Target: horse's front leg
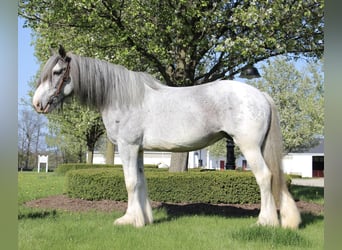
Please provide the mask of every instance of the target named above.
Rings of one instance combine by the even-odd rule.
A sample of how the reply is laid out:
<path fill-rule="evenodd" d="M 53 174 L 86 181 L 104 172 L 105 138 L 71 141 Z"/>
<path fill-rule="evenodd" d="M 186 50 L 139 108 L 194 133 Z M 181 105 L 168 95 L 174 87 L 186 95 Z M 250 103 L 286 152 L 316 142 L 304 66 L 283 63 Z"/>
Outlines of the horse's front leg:
<path fill-rule="evenodd" d="M 128 195 L 128 205 L 127 210 L 124 216 L 114 221 L 114 225 L 122 225 L 131 224 L 136 227 L 141 227 L 145 225 L 153 222 L 152 209 L 148 198 L 146 180 L 144 175 L 143 156 L 143 152 L 138 145 L 119 145 L 119 151 L 123 164 L 125 183 Z"/>

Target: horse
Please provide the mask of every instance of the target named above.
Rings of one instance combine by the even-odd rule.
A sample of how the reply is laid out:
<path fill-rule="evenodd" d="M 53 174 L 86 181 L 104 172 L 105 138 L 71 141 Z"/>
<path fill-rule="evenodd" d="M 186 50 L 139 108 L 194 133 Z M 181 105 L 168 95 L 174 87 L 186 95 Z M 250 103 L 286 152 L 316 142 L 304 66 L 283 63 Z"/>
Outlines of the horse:
<path fill-rule="evenodd" d="M 240 149 L 248 162 L 260 188 L 261 206 L 257 221 L 259 225 L 283 227 L 297 229 L 301 222 L 300 213 L 285 183 L 282 167 L 282 139 L 278 114 L 274 101 L 269 95 L 247 84 L 231 80 L 220 80 L 200 85 L 179 88 L 166 86 L 148 73 L 131 71 L 124 67 L 94 58 L 84 57 L 68 52 L 61 45 L 58 51 L 48 59 L 41 72 L 32 102 L 36 111 L 45 115 L 61 105 L 67 96 L 77 96 L 81 104 L 95 107 L 101 113 L 108 137 L 118 148 L 123 164 L 123 169 L 128 198 L 128 206 L 125 214 L 114 221 L 115 226 L 130 224 L 136 227 L 141 227 L 153 222 L 152 210 L 148 196 L 146 181 L 144 174 L 143 154 L 144 150 L 158 150 L 176 152 L 187 152 L 205 147 L 223 138 L 231 138 Z M 277 207 L 280 211 L 279 219 Z"/>

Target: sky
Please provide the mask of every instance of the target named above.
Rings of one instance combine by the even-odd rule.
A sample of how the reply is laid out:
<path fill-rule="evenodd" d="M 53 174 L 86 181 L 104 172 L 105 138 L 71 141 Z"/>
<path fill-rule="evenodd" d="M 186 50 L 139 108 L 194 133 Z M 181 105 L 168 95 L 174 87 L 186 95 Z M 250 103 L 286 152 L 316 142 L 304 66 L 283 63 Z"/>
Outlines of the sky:
<path fill-rule="evenodd" d="M 25 20 L 19 17 L 18 20 L 18 109 L 22 109 L 21 105 L 19 105 L 22 98 L 27 99 L 25 100 L 30 101 L 30 97 L 27 95 L 30 90 L 29 83 L 33 80 L 35 75 L 39 68 L 38 61 L 34 55 L 34 48 L 31 44 L 32 37 L 31 34 L 31 29 L 27 28 L 23 28 L 24 21 Z"/>

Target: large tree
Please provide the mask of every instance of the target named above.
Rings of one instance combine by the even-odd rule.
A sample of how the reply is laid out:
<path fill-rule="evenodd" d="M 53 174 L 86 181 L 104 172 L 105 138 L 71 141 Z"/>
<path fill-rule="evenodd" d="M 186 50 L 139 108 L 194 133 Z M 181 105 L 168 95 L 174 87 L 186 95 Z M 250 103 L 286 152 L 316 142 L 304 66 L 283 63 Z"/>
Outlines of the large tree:
<path fill-rule="evenodd" d="M 124 65 L 132 70 L 146 71 L 155 75 L 171 86 L 186 86 L 200 84 L 222 78 L 231 78 L 248 64 L 252 64 L 273 56 L 290 53 L 297 55 L 320 57 L 323 53 L 323 16 L 324 0 L 297 1 L 293 0 L 274 0 L 246 1 L 242 0 L 222 1 L 187 0 L 150 1 L 136 0 L 91 0 L 87 1 L 59 0 L 44 1 L 40 0 L 20 0 L 19 5 L 19 14 L 27 20 L 26 24 L 35 30 L 36 34 L 35 44 L 38 58 L 44 62 L 47 58 L 49 46 L 61 43 L 75 52 L 83 55 L 96 57 Z"/>

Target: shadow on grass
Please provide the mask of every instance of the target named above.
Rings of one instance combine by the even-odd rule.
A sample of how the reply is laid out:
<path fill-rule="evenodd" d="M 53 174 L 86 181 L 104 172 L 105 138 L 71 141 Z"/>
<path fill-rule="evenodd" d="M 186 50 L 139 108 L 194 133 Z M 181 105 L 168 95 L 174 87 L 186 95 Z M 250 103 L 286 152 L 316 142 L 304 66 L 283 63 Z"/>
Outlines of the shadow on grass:
<path fill-rule="evenodd" d="M 226 205 L 219 205 L 204 203 L 180 204 L 161 203 L 163 204 L 157 208 L 166 211 L 167 217 L 155 221 L 155 223 L 161 223 L 165 221 L 170 221 L 176 218 L 187 216 L 195 215 L 214 216 L 221 216 L 227 218 L 253 217 L 257 217 L 260 211 L 260 208 L 254 208 L 246 209 L 241 207 Z"/>
<path fill-rule="evenodd" d="M 173 217 L 185 216 L 190 215 L 216 215 L 226 217 L 244 217 L 257 216 L 261 210 L 259 208 L 255 208 L 247 209 L 241 207 L 226 205 L 219 205 L 204 203 L 179 204 L 163 203 L 161 207 L 165 209 L 168 214 Z"/>
<path fill-rule="evenodd" d="M 244 218 L 253 217 L 257 218 L 261 209 L 252 207 L 254 207 L 252 204 L 251 208 L 245 208 L 236 206 L 226 205 L 219 205 L 203 203 L 185 204 L 176 204 L 162 203 L 162 205 L 156 209 L 165 210 L 167 217 L 155 220 L 155 223 L 160 223 L 173 220 L 173 219 L 185 216 L 199 215 L 208 216 L 220 216 L 226 218 Z M 302 222 L 299 228 L 304 228 L 309 225 L 324 219 L 324 215 L 319 215 L 309 212 L 301 212 Z"/>
<path fill-rule="evenodd" d="M 55 210 L 51 210 L 53 211 L 37 211 L 23 212 L 18 214 L 18 218 L 19 220 L 24 219 L 42 219 L 50 217 L 51 218 L 56 218 L 57 216 L 57 211 Z"/>
<path fill-rule="evenodd" d="M 316 223 L 316 222 L 324 220 L 324 216 L 322 215 L 317 215 L 310 213 L 301 213 L 302 223 L 300 225 L 300 229 L 305 228 L 309 225 L 312 224 Z"/>

